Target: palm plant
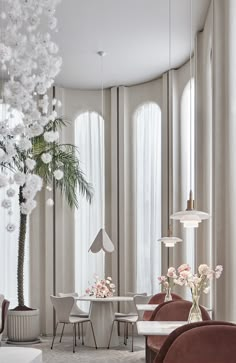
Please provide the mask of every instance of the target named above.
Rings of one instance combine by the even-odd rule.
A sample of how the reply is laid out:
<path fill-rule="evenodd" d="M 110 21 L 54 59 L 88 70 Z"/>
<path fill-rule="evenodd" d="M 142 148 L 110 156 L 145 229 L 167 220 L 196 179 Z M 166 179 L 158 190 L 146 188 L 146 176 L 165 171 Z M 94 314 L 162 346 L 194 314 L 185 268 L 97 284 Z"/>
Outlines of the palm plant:
<path fill-rule="evenodd" d="M 32 138 L 31 139 L 33 145 L 29 156 L 29 152 L 22 151 L 16 146 L 17 153 L 12 164 L 2 163 L 1 167 L 9 169 L 14 172 L 20 172 L 26 174 L 29 172 L 26 160 L 29 158 L 35 161 L 33 173 L 41 177 L 45 185 L 50 185 L 54 184 L 55 188 L 59 189 L 70 207 L 74 207 L 78 208 L 77 190 L 87 198 L 88 202 L 91 202 L 92 196 L 92 186 L 86 180 L 85 176 L 81 170 L 78 155 L 78 150 L 76 146 L 72 144 L 62 144 L 58 142 L 49 143 L 45 141 L 43 134 Z M 18 254 L 17 277 L 17 286 L 18 306 L 13 310 L 26 310 L 30 308 L 25 306 L 24 297 L 24 269 L 25 247 L 26 235 L 28 220 L 27 214 L 23 214 L 20 209 L 20 220 L 18 242 Z M 44 132 L 54 131 L 66 125 L 65 121 L 59 118 L 53 122 L 49 122 L 44 128 Z M 19 187 L 19 204 L 25 203 L 24 190 L 24 184 Z M 58 180 L 54 178 L 54 171 L 60 168 L 63 172 L 63 178 Z M 46 153 L 50 153 L 52 159 L 50 163 L 43 162 L 42 155 Z"/>

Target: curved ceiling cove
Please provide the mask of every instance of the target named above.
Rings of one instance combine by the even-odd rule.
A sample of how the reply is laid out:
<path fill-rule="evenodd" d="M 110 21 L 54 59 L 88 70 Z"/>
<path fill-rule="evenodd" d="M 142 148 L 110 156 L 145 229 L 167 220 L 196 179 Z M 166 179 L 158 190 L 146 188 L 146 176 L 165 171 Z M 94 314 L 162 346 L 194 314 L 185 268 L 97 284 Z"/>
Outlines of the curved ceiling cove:
<path fill-rule="evenodd" d="M 132 85 L 148 81 L 156 78 L 169 69 L 169 15 L 168 0 L 63 0 L 58 7 L 57 14 L 59 26 L 59 31 L 56 36 L 56 41 L 59 45 L 63 63 L 62 70 L 56 80 L 57 84 L 65 87 L 85 89 L 99 89 L 101 85 L 101 63 L 97 52 L 103 50 L 108 54 L 103 60 L 103 75 L 104 87 L 123 85 Z M 171 20 L 172 32 L 172 68 L 178 67 L 188 59 L 190 47 L 190 0 L 172 0 L 172 16 Z M 209 6 L 211 0 L 193 0 L 193 34 L 203 28 Z"/>

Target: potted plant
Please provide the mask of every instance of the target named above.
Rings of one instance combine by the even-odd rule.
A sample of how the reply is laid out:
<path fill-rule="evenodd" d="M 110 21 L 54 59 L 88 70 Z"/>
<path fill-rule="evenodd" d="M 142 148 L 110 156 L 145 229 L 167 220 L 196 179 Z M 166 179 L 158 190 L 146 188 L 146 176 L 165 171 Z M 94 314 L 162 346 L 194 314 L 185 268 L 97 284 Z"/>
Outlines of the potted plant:
<path fill-rule="evenodd" d="M 39 311 L 25 306 L 24 291 L 24 265 L 26 232 L 29 221 L 28 216 L 37 204 L 34 198 L 37 192 L 41 190 L 43 184 L 47 186 L 54 184 L 62 193 L 70 207 L 78 207 L 77 190 L 84 194 L 89 201 L 91 201 L 92 193 L 91 185 L 87 182 L 81 170 L 76 146 L 69 144 L 63 144 L 58 141 L 59 134 L 58 129 L 67 125 L 60 117 L 51 121 L 44 127 L 44 131 L 41 135 L 31 138 L 32 148 L 29 152 L 16 145 L 17 152 L 14 157 L 11 163 L 4 161 L 0 163 L 1 169 L 6 168 L 12 170 L 14 182 L 18 185 L 19 192 L 20 218 L 18 244 L 17 288 L 18 302 L 18 306 L 9 312 L 8 325 L 8 340 L 14 342 L 18 341 L 31 342 L 37 338 L 39 334 Z M 13 189 L 9 188 L 7 192 L 9 199 L 5 199 L 6 205 L 10 203 L 10 196 L 14 196 Z M 15 229 L 14 225 L 10 224 L 6 227 L 10 232 Z M 6 152 L 4 143 L 0 141 L 0 149 Z M 18 327 L 22 319 L 22 325 L 29 327 L 22 330 Z M 18 329 L 14 329 L 17 323 Z"/>
<path fill-rule="evenodd" d="M 60 189 L 65 196 L 70 206 L 77 206 L 76 190 L 78 185 L 81 191 L 91 200 L 91 188 L 80 169 L 76 147 L 72 145 L 62 145 L 58 142 L 59 138 L 58 128 L 66 124 L 58 117 L 55 107 L 59 107 L 59 101 L 52 99 L 52 107 L 49 107 L 49 98 L 47 94 L 61 68 L 62 60 L 58 53 L 58 47 L 52 38 L 51 33 L 57 31 L 57 20 L 55 16 L 56 8 L 60 0 L 46 0 L 29 1 L 3 0 L 0 25 L 1 35 L 0 45 L 1 73 L 4 77 L 0 83 L 0 165 L 2 173 L 0 175 L 0 188 L 8 186 L 6 193 L 6 198 L 2 202 L 2 206 L 12 213 L 11 206 L 11 199 L 15 193 L 15 189 L 10 185 L 14 183 L 18 186 L 20 213 L 19 246 L 17 278 L 18 284 L 18 306 L 9 313 L 8 326 L 8 334 L 11 340 L 34 340 L 38 333 L 39 313 L 26 307 L 24 300 L 24 286 L 23 275 L 25 240 L 28 221 L 28 216 L 36 206 L 35 196 L 41 189 L 44 183 L 52 183 L 53 179 L 55 187 Z M 21 114 L 21 122 L 14 125 L 14 110 Z M 9 233 L 17 228 L 10 221 L 6 227 Z M 4 174 L 5 169 L 11 171 L 10 177 Z M 23 318 L 23 327 L 20 326 Z"/>

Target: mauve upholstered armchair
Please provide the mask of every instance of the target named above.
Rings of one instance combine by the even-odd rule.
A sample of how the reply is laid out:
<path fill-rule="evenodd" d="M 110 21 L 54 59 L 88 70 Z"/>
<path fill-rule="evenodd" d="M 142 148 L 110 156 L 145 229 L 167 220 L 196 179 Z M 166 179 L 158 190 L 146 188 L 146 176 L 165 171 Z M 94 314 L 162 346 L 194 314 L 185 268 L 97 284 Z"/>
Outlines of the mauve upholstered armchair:
<path fill-rule="evenodd" d="M 153 362 L 156 363 L 236 363 L 236 325 L 231 323 L 216 321 L 205 321 L 185 325 L 175 330 L 169 335 Z"/>
<path fill-rule="evenodd" d="M 190 309 L 192 305 L 192 302 L 184 300 L 175 300 L 177 301 L 172 301 L 161 304 L 153 311 L 152 315 L 150 320 L 157 321 L 187 321 Z M 167 338 L 167 336 L 160 336 L 147 336 L 147 358 L 148 362 L 152 362 Z M 201 306 L 200 307 L 202 314 L 202 319 L 205 321 L 211 320 L 209 315 L 207 311 Z"/>
<path fill-rule="evenodd" d="M 159 293 L 157 294 L 152 296 L 148 303 L 149 304 L 162 304 L 164 301 L 166 293 Z M 150 320 L 151 316 L 152 316 L 152 312 L 148 311 L 145 311 L 143 315 L 143 320 Z M 174 293 L 171 293 L 173 301 L 180 300 L 182 300 L 182 298 L 178 295 Z"/>

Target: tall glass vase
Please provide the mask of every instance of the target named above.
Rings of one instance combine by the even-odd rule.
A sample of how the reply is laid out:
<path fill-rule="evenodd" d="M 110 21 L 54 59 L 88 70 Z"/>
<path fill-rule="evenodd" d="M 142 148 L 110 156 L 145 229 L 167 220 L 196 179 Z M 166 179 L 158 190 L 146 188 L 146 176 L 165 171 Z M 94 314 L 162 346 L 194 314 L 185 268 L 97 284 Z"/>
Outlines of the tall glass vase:
<path fill-rule="evenodd" d="M 202 321 L 202 317 L 201 310 L 199 306 L 199 301 L 200 295 L 198 292 L 194 291 L 192 291 L 192 305 L 189 314 L 188 319 L 188 323 L 192 323 L 200 321 Z"/>
<path fill-rule="evenodd" d="M 171 288 L 169 287 L 167 288 L 166 289 L 166 294 L 164 300 L 164 302 L 172 301 Z"/>

